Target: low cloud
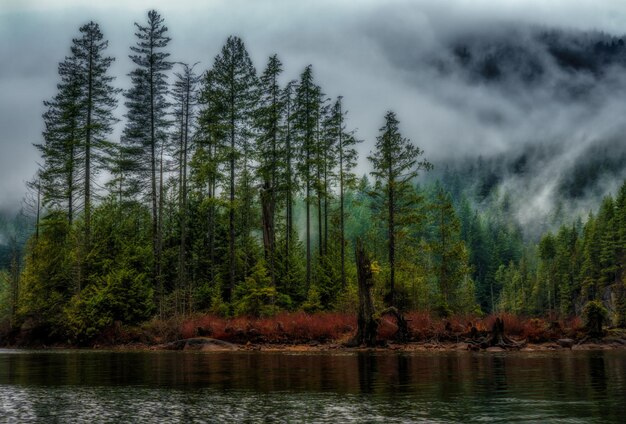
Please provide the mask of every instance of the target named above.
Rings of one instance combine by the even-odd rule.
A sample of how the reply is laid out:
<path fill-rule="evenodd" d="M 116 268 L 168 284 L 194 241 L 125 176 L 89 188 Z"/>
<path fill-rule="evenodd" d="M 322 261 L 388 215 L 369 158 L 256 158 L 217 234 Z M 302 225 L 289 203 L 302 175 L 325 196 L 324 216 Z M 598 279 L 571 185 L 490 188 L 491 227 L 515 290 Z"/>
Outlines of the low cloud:
<path fill-rule="evenodd" d="M 268 1 L 215 1 L 207 5 L 192 1 L 136 3 L 131 7 L 122 1 L 111 1 L 95 7 L 77 0 L 55 1 L 9 1 L 0 13 L 0 55 L 6 59 L 0 66 L 0 205 L 17 205 L 26 180 L 36 171 L 37 154 L 31 143 L 41 141 L 43 101 L 55 93 L 57 64 L 67 53 L 80 25 L 92 19 L 99 22 L 110 43 L 109 53 L 117 58 L 113 68 L 117 87 L 128 88 L 128 72 L 134 67 L 128 58 L 129 46 L 134 43 L 133 21 L 144 21 L 146 8 L 155 7 L 162 13 L 170 29 L 172 60 L 199 62 L 206 69 L 229 34 L 242 35 L 259 72 L 270 54 L 278 53 L 285 65 L 284 81 L 296 78 L 307 64 L 313 64 L 315 77 L 329 96 L 343 95 L 350 114 L 350 122 L 364 141 L 358 171 L 365 174 L 369 168 L 365 158 L 372 147 L 386 109 L 397 111 L 403 133 L 425 149 L 427 157 L 439 167 L 479 158 L 520 157 L 524 150 L 542 146 L 523 175 L 503 169 L 499 187 L 515 192 L 520 200 L 519 220 L 529 223 L 535 214 L 550 210 L 556 194 L 562 193 L 562 183 L 586 159 L 591 147 L 619 139 L 624 132 L 626 74 L 623 62 L 597 59 L 601 71 L 570 68 L 557 60 L 546 37 L 558 31 L 561 45 L 575 49 L 590 39 L 612 39 L 595 31 L 617 36 L 626 32 L 626 3 L 615 1 L 526 1 L 426 1 L 356 2 L 323 0 L 314 2 Z M 575 196 L 577 211 L 613 188 L 617 172 L 599 176 L 586 195 Z M 112 137 L 119 138 L 122 123 Z M 490 70 L 489 57 L 497 66 Z M 463 46 L 471 56 L 464 57 Z M 121 105 L 116 114 L 123 116 Z M 619 149 L 619 141 L 611 145 Z"/>

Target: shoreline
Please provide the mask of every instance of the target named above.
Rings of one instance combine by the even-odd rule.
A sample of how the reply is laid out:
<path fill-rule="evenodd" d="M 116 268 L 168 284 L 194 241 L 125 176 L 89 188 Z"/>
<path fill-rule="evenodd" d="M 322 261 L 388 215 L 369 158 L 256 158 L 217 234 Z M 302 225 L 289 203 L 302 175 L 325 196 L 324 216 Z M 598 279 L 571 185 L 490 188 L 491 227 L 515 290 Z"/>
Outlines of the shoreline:
<path fill-rule="evenodd" d="M 119 344 L 98 344 L 91 346 L 61 345 L 43 346 L 0 346 L 1 349 L 18 350 L 86 350 L 129 352 L 138 351 L 180 351 L 203 352 L 255 352 L 282 353 L 343 353 L 374 352 L 378 353 L 409 352 L 455 352 L 488 353 L 548 352 L 571 351 L 589 351 L 626 350 L 626 340 L 613 340 L 576 343 L 572 347 L 562 346 L 555 342 L 529 343 L 522 347 L 514 349 L 507 349 L 500 347 L 489 347 L 485 349 L 479 349 L 471 348 L 471 344 L 466 342 L 442 342 L 436 343 L 424 341 L 401 343 L 387 343 L 381 346 L 369 347 L 364 346 L 350 347 L 337 342 L 320 343 L 316 342 L 302 343 L 231 343 L 216 339 L 207 338 L 182 339 L 173 343 L 183 343 L 181 348 L 172 348 L 172 343 L 155 345 L 139 343 Z M 205 341 L 194 346 L 189 346 L 188 341 L 197 341 L 201 339 Z"/>

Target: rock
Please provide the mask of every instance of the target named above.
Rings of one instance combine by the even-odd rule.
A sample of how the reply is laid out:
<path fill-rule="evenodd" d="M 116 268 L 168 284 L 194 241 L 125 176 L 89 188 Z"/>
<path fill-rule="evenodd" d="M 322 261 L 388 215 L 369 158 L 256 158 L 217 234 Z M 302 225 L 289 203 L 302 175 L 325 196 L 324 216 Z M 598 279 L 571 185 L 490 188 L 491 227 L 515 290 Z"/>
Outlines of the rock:
<path fill-rule="evenodd" d="M 502 348 L 497 346 L 493 346 L 485 349 L 486 352 L 503 352 L 506 350 Z"/>
<path fill-rule="evenodd" d="M 469 350 L 469 346 L 468 343 L 456 343 L 458 344 L 454 345 L 454 350 L 460 350 L 458 351 L 465 350 Z"/>
<path fill-rule="evenodd" d="M 197 338 L 184 339 L 169 343 L 164 346 L 164 349 L 171 350 L 237 350 L 237 346 L 231 343 L 216 339 L 205 337 L 195 337 Z"/>
<path fill-rule="evenodd" d="M 568 348 L 570 349 L 574 346 L 575 342 L 573 339 L 565 338 L 563 339 L 558 339 L 556 342 L 558 345 L 564 348 Z"/>

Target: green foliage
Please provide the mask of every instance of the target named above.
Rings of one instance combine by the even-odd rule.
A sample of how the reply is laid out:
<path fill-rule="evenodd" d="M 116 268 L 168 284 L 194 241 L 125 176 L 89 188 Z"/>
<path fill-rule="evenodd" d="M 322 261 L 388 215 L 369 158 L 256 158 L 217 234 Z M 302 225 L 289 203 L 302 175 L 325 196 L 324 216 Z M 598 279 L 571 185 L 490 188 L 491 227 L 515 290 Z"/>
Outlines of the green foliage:
<path fill-rule="evenodd" d="M 602 326 L 606 321 L 608 317 L 608 313 L 607 309 L 603 306 L 602 302 L 595 300 L 597 301 L 591 301 L 586 304 L 583 310 L 583 320 L 587 329 L 591 336 L 599 336 L 603 334 Z"/>
<path fill-rule="evenodd" d="M 305 301 L 301 306 L 302 310 L 308 313 L 314 313 L 323 310 L 323 305 L 321 301 L 321 297 L 319 289 L 313 284 L 308 291 L 307 297 Z"/>
<path fill-rule="evenodd" d="M 19 314 L 22 320 L 30 319 L 35 321 L 35 326 L 39 327 L 45 332 L 49 332 L 51 338 L 63 333 L 64 328 L 63 307 L 75 291 L 74 276 L 72 272 L 75 268 L 75 264 L 73 260 L 72 247 L 69 241 L 72 235 L 72 231 L 62 213 L 53 213 L 45 218 L 38 239 L 31 239 L 26 251 L 24 270 L 21 277 L 21 295 L 19 301 Z"/>
<path fill-rule="evenodd" d="M 271 285 L 271 280 L 263 260 L 257 262 L 251 273 L 242 284 L 238 285 L 233 294 L 233 305 L 235 315 L 246 315 L 256 317 L 263 317 L 275 315 L 280 311 L 279 303 L 288 304 L 289 302 L 288 298 L 279 296 L 275 287 Z"/>
<path fill-rule="evenodd" d="M 145 273 L 138 273 L 131 269 L 115 269 L 104 276 L 97 279 L 79 294 L 74 295 L 64 311 L 65 323 L 69 336 L 75 341 L 80 343 L 88 341 L 99 334 L 105 329 L 113 325 L 117 321 L 127 324 L 133 324 L 141 322 L 149 318 L 154 310 L 153 299 L 153 291 L 149 280 Z"/>
<path fill-rule="evenodd" d="M 420 197 L 416 195 L 413 185 L 413 181 L 417 176 L 420 170 L 428 170 L 433 167 L 427 160 L 419 160 L 424 152 L 408 139 L 402 136 L 399 130 L 399 123 L 394 112 L 388 111 L 385 116 L 385 122 L 376 141 L 375 150 L 368 158 L 373 168 L 371 174 L 376 180 L 375 190 L 370 193 L 378 202 L 378 217 L 384 225 L 387 232 L 387 257 L 390 269 L 389 278 L 389 297 L 388 302 L 391 306 L 395 306 L 395 298 L 396 244 L 401 243 L 403 235 L 407 233 L 407 227 L 418 222 L 420 217 L 416 213 L 419 209 Z"/>
<path fill-rule="evenodd" d="M 0 323 L 5 321 L 10 318 L 11 310 L 10 306 L 11 298 L 11 288 L 10 277 L 8 273 L 4 270 L 0 270 Z"/>
<path fill-rule="evenodd" d="M 468 284 L 470 269 L 468 262 L 468 254 L 466 246 L 460 237 L 460 222 L 457 217 L 449 195 L 441 186 L 435 188 L 434 199 L 430 206 L 430 213 L 432 233 L 429 249 L 431 256 L 431 273 L 436 280 L 439 293 L 438 309 L 447 317 L 452 312 L 475 309 L 475 299 L 472 295 L 468 296 L 468 291 L 473 291 L 473 284 Z"/>

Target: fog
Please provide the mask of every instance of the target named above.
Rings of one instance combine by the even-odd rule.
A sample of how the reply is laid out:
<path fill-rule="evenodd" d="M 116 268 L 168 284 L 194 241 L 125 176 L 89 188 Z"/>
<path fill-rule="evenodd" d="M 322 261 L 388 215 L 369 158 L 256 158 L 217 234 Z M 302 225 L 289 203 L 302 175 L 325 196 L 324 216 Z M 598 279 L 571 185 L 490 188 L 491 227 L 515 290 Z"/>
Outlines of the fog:
<path fill-rule="evenodd" d="M 619 59 L 602 62 L 601 70 L 571 69 L 556 61 L 542 35 L 558 29 L 567 35 L 558 42 L 576 47 L 582 40 L 626 34 L 626 4 L 619 1 L 504 1 L 327 1 L 152 1 L 127 2 L 114 0 L 93 6 L 91 1 L 36 1 L 2 0 L 0 7 L 0 163 L 0 209 L 18 207 L 25 181 L 36 172 L 38 157 L 32 143 L 41 142 L 43 102 L 55 93 L 58 63 L 67 53 L 80 25 L 91 20 L 98 22 L 110 44 L 109 54 L 118 58 L 112 68 L 118 88 L 127 88 L 132 64 L 128 58 L 129 46 L 134 43 L 133 22 L 143 22 L 148 8 L 160 10 L 170 30 L 172 60 L 199 63 L 206 70 L 229 34 L 242 36 L 259 72 L 268 56 L 276 52 L 284 63 L 284 82 L 296 78 L 306 65 L 313 64 L 315 78 L 329 96 L 343 95 L 351 124 L 363 141 L 358 173 L 368 172 L 366 157 L 372 147 L 386 109 L 397 111 L 403 134 L 419 145 L 436 168 L 482 157 L 512 157 L 540 145 L 524 174 L 504 174 L 499 187 L 514 193 L 520 222 L 527 223 L 552 209 L 561 181 L 587 159 L 592 146 L 601 145 L 623 151 L 626 113 L 625 66 Z M 568 204 L 577 211 L 589 209 L 600 196 L 615 189 L 626 175 L 619 166 L 612 173 L 602 174 L 587 189 Z M 499 66 L 495 77 L 485 74 L 484 59 L 495 57 Z M 461 44 L 470 52 L 470 60 L 458 52 Z M 119 139 L 122 121 L 111 138 Z M 116 113 L 121 118 L 125 110 L 120 106 Z"/>

